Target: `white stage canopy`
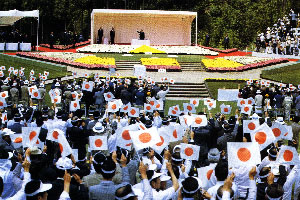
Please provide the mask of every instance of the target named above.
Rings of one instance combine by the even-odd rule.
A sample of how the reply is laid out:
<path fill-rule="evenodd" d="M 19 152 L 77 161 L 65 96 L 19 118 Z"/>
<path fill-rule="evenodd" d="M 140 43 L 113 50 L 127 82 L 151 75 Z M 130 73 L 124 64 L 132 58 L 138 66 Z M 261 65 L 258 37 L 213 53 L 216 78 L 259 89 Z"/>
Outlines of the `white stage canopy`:
<path fill-rule="evenodd" d="M 91 14 L 91 38 L 92 44 L 97 43 L 98 29 L 102 26 L 104 34 L 103 38 L 108 38 L 110 41 L 110 31 L 113 26 L 115 30 L 115 43 L 122 44 L 127 44 L 131 43 L 132 39 L 138 39 L 140 35 L 136 32 L 142 29 L 145 33 L 145 39 L 150 40 L 151 45 L 191 45 L 191 24 L 196 17 L 196 34 L 197 32 L 197 12 L 179 11 L 142 10 L 125 10 L 103 9 L 94 9 Z M 197 33 L 195 37 L 197 42 Z"/>
<path fill-rule="evenodd" d="M 17 21 L 24 17 L 34 17 L 39 18 L 39 10 L 27 11 L 9 10 L 11 11 L 0 11 L 0 26 L 10 26 L 14 24 Z"/>

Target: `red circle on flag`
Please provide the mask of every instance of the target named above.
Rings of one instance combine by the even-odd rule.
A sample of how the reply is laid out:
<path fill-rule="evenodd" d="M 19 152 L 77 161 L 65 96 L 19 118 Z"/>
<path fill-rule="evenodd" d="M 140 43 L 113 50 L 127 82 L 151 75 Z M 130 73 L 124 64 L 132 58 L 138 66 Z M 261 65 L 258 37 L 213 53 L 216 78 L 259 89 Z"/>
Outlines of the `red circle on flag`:
<path fill-rule="evenodd" d="M 4 105 L 2 101 L 0 101 L 0 106 L 3 106 Z"/>
<path fill-rule="evenodd" d="M 160 104 L 158 104 L 157 103 L 156 108 L 160 108 Z"/>
<path fill-rule="evenodd" d="M 187 108 L 187 110 L 191 111 L 192 110 L 192 106 L 188 105 Z"/>
<path fill-rule="evenodd" d="M 139 127 L 143 130 L 147 129 L 142 125 L 140 123 Z"/>
<path fill-rule="evenodd" d="M 113 104 L 111 108 L 114 110 L 117 108 L 116 104 Z"/>
<path fill-rule="evenodd" d="M 179 137 L 178 136 L 176 128 L 173 132 L 173 137 L 175 138 Z"/>
<path fill-rule="evenodd" d="M 77 107 L 77 103 L 74 103 L 73 106 L 75 109 Z"/>
<path fill-rule="evenodd" d="M 288 132 L 283 135 L 285 136 L 289 135 L 288 134 Z"/>
<path fill-rule="evenodd" d="M 209 170 L 208 170 L 206 175 L 208 180 L 210 180 L 211 176 L 213 172 L 213 170 L 211 169 Z"/>
<path fill-rule="evenodd" d="M 248 100 L 248 104 L 252 105 L 252 100 Z"/>
<path fill-rule="evenodd" d="M 174 110 L 172 110 L 172 114 L 176 115 L 174 114 L 178 113 Z"/>
<path fill-rule="evenodd" d="M 259 143 L 260 144 L 261 144 L 265 143 L 267 136 L 265 132 L 259 131 L 261 132 L 257 132 L 255 135 L 255 141 Z"/>
<path fill-rule="evenodd" d="M 96 139 L 95 142 L 95 146 L 97 147 L 101 147 L 103 143 L 101 139 Z"/>
<path fill-rule="evenodd" d="M 90 87 L 90 85 L 89 84 L 85 84 L 85 89 L 89 89 Z"/>
<path fill-rule="evenodd" d="M 193 104 L 196 105 L 197 103 L 197 101 L 195 100 L 193 100 Z"/>
<path fill-rule="evenodd" d="M 194 152 L 193 148 L 189 147 L 187 147 L 184 151 L 184 153 L 188 156 L 194 155 L 193 154 Z"/>
<path fill-rule="evenodd" d="M 137 114 L 136 113 L 135 109 L 133 109 L 129 112 L 133 115 Z"/>
<path fill-rule="evenodd" d="M 178 107 L 173 108 L 177 111 L 178 111 Z"/>
<path fill-rule="evenodd" d="M 109 94 L 107 94 L 107 98 L 111 98 L 111 95 Z"/>
<path fill-rule="evenodd" d="M 229 110 L 226 106 L 224 109 L 224 112 L 229 112 Z"/>
<path fill-rule="evenodd" d="M 38 97 L 38 93 L 36 92 L 34 92 L 34 97 Z"/>
<path fill-rule="evenodd" d="M 213 103 L 209 103 L 209 106 L 212 107 L 213 105 Z"/>
<path fill-rule="evenodd" d="M 247 112 L 249 111 L 249 107 L 244 107 L 244 111 Z"/>
<path fill-rule="evenodd" d="M 251 152 L 246 148 L 240 148 L 237 152 L 237 157 L 238 157 L 240 161 L 245 162 L 247 162 L 251 157 Z"/>
<path fill-rule="evenodd" d="M 248 124 L 248 129 L 250 130 L 254 130 L 256 127 L 255 123 L 251 122 Z"/>
<path fill-rule="evenodd" d="M 130 140 L 131 138 L 129 132 L 129 130 L 126 130 L 122 132 L 122 138 L 125 140 Z"/>
<path fill-rule="evenodd" d="M 289 150 L 285 150 L 284 154 L 283 155 L 284 160 L 289 162 L 290 161 L 293 159 L 293 152 Z"/>
<path fill-rule="evenodd" d="M 154 106 L 154 101 L 150 101 L 149 104 L 153 106 Z"/>
<path fill-rule="evenodd" d="M 281 130 L 278 128 L 273 128 L 272 130 L 275 137 L 279 137 L 281 134 Z"/>
<path fill-rule="evenodd" d="M 129 109 L 128 108 L 128 106 L 126 106 L 122 109 L 125 110 Z"/>
<path fill-rule="evenodd" d="M 245 101 L 243 99 L 240 103 L 241 105 L 245 104 Z"/>
<path fill-rule="evenodd" d="M 160 136 L 161 142 L 157 143 L 156 145 L 158 146 L 162 146 L 164 144 L 164 140 L 162 136 Z"/>
<path fill-rule="evenodd" d="M 201 124 L 202 122 L 202 118 L 198 117 L 195 118 L 195 123 L 197 124 Z"/>
<path fill-rule="evenodd" d="M 31 131 L 29 135 L 30 142 L 37 134 L 35 131 Z"/>
<path fill-rule="evenodd" d="M 139 135 L 139 139 L 142 143 L 146 143 L 150 142 L 152 137 L 151 136 L 149 133 L 145 132 Z"/>
<path fill-rule="evenodd" d="M 37 139 L 36 144 L 39 144 L 39 140 L 38 141 Z"/>
<path fill-rule="evenodd" d="M 60 142 L 59 145 L 59 147 L 62 154 L 63 151 L 63 146 Z"/>
<path fill-rule="evenodd" d="M 58 131 L 53 131 L 52 136 L 53 134 L 53 138 L 58 139 L 58 135 L 59 135 Z"/>
<path fill-rule="evenodd" d="M 16 139 L 15 137 L 14 143 L 22 143 L 22 137 L 17 137 Z"/>
<path fill-rule="evenodd" d="M 55 97 L 54 102 L 57 102 L 59 100 L 56 98 Z"/>
<path fill-rule="evenodd" d="M 76 94 L 72 94 L 72 98 L 76 98 Z"/>
<path fill-rule="evenodd" d="M 132 144 L 133 143 L 129 143 L 124 146 L 131 146 Z"/>
<path fill-rule="evenodd" d="M 4 93 L 2 93 L 2 97 L 6 97 L 6 94 Z"/>
<path fill-rule="evenodd" d="M 148 110 L 151 110 L 151 106 L 146 106 L 147 111 Z"/>

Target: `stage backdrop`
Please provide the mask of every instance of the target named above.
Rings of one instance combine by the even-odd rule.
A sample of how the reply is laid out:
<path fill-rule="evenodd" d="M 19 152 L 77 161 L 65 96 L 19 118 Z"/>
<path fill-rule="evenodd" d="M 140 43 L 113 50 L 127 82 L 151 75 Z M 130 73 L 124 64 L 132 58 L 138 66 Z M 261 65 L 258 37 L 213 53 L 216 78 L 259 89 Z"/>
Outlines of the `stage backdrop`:
<path fill-rule="evenodd" d="M 101 26 L 103 28 L 104 36 L 102 37 L 110 39 L 109 32 L 113 26 L 115 30 L 115 43 L 126 44 L 130 44 L 132 39 L 138 39 L 140 35 L 136 32 L 142 29 L 145 33 L 145 39 L 150 40 L 151 45 L 191 45 L 191 25 L 193 21 L 197 16 L 197 12 L 177 11 L 140 10 L 124 10 L 102 9 L 94 9 L 91 15 L 91 40 L 93 44 L 97 42 L 98 30 Z M 197 19 L 196 20 L 196 28 L 197 26 Z"/>

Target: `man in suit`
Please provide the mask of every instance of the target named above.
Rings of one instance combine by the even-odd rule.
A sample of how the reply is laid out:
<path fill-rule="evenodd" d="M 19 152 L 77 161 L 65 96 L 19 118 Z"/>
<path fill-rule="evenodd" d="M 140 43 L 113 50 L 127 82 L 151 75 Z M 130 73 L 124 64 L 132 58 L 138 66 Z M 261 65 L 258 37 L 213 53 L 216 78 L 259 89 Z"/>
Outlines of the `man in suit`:
<path fill-rule="evenodd" d="M 10 90 L 11 97 L 12 103 L 12 105 L 18 105 L 19 95 L 19 90 L 17 88 L 17 82 L 15 82 L 12 84 L 12 88 Z"/>
<path fill-rule="evenodd" d="M 53 47 L 55 40 L 53 32 L 51 32 L 49 38 L 50 49 L 51 49 L 55 48 Z"/>
<path fill-rule="evenodd" d="M 103 30 L 101 26 L 100 29 L 98 31 L 98 42 L 96 43 L 101 44 L 102 44 L 103 32 Z"/>
<path fill-rule="evenodd" d="M 8 129 L 11 129 L 13 132 L 18 133 L 22 133 L 22 128 L 24 126 L 20 124 L 21 118 L 20 114 L 16 113 L 18 114 L 15 114 L 14 119 L 15 122 L 11 125 L 8 126 Z"/>
<path fill-rule="evenodd" d="M 11 138 L 10 137 L 14 132 L 10 131 L 12 130 L 7 129 L 3 129 L 0 133 L 1 137 L 0 142 L 0 148 L 4 149 L 7 152 L 13 152 L 15 149 L 12 144 Z"/>
<path fill-rule="evenodd" d="M 137 31 L 139 34 L 139 38 L 140 40 L 144 40 L 145 38 L 145 32 L 144 34 L 143 29 L 140 30 L 142 31 Z"/>
<path fill-rule="evenodd" d="M 110 38 L 111 44 L 115 44 L 115 31 L 113 26 L 110 32 Z"/>
<path fill-rule="evenodd" d="M 224 39 L 224 49 L 229 49 L 229 38 L 227 34 L 226 37 Z"/>

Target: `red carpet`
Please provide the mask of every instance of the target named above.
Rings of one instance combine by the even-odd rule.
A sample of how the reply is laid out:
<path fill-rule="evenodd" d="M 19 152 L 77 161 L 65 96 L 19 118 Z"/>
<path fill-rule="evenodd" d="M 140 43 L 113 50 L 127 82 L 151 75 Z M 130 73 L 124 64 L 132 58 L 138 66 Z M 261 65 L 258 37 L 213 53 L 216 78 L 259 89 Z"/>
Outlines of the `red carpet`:
<path fill-rule="evenodd" d="M 237 52 L 227 53 L 219 53 L 219 55 L 217 56 L 204 56 L 211 59 L 213 59 L 218 57 L 233 56 L 242 56 L 251 55 L 252 53 L 253 52 L 249 52 L 235 51 Z"/>

